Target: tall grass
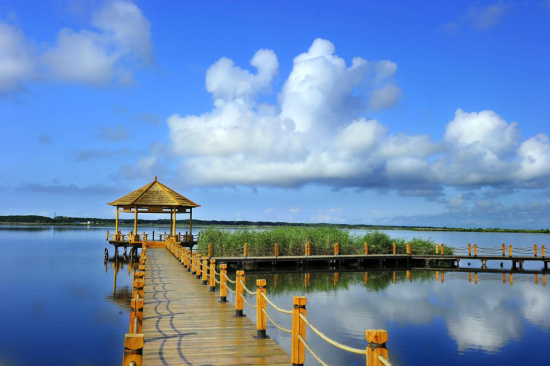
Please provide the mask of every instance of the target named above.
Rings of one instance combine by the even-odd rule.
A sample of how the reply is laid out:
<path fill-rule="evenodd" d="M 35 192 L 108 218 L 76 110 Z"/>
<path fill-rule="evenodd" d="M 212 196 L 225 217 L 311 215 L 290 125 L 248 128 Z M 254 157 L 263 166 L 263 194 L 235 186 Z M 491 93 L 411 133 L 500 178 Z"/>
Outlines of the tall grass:
<path fill-rule="evenodd" d="M 368 243 L 369 254 L 376 254 L 393 253 L 393 244 L 395 242 L 398 254 L 406 254 L 406 240 L 397 238 L 391 238 L 388 234 L 378 231 L 370 231 L 361 236 L 350 234 L 348 230 L 331 227 L 279 227 L 271 229 L 259 230 L 244 228 L 232 230 L 209 227 L 200 232 L 197 250 L 202 254 L 207 253 L 208 244 L 213 243 L 213 256 L 242 256 L 245 242 L 249 244 L 249 256 L 273 256 L 275 244 L 279 244 L 279 256 L 293 256 L 304 255 L 305 243 L 311 241 L 311 255 L 333 254 L 334 243 L 339 243 L 340 249 L 340 254 L 364 254 L 364 243 Z M 435 243 L 430 239 L 415 238 L 411 241 L 413 254 L 435 254 Z"/>

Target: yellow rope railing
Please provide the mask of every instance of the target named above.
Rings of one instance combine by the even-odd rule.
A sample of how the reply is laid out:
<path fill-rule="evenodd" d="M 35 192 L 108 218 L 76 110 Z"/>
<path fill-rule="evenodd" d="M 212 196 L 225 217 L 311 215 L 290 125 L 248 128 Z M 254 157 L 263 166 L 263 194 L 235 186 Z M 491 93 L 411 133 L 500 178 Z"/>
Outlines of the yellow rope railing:
<path fill-rule="evenodd" d="M 243 289 L 249 294 L 253 296 L 256 296 L 256 292 L 249 290 L 246 286 L 243 281 L 240 281 L 242 286 L 243 286 Z"/>
<path fill-rule="evenodd" d="M 333 340 L 320 331 L 309 322 L 306 317 L 301 314 L 299 314 L 299 316 L 316 334 L 328 343 L 336 347 L 346 351 L 352 353 L 363 355 L 366 355 L 366 351 L 362 349 L 358 349 L 347 346 Z"/>
<path fill-rule="evenodd" d="M 314 358 L 323 366 L 330 366 L 319 357 L 312 349 L 309 345 L 303 338 L 301 335 L 298 335 L 298 338 L 305 347 Z"/>
<path fill-rule="evenodd" d="M 278 311 L 282 313 L 288 314 L 292 314 L 293 313 L 292 310 L 286 310 L 279 307 L 270 300 L 266 295 L 262 293 L 263 298 L 274 308 Z"/>
<path fill-rule="evenodd" d="M 291 334 L 292 332 L 291 330 L 283 327 L 278 324 L 269 314 L 266 310 L 262 308 L 261 310 L 276 328 L 286 333 L 287 333 Z"/>

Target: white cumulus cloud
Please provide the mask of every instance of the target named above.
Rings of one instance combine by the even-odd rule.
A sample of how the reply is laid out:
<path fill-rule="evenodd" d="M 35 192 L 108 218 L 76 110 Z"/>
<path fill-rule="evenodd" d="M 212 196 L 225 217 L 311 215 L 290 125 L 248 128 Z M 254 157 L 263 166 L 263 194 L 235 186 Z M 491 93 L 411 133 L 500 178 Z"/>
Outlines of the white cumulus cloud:
<path fill-rule="evenodd" d="M 338 56 L 334 45 L 328 40 L 316 39 L 308 50 L 294 58 L 293 67 L 277 96 L 276 103 L 258 103 L 259 93 L 271 92 L 273 79 L 278 73 L 278 58 L 273 50 L 260 49 L 251 60 L 254 71 L 244 70 L 229 59 L 223 57 L 209 68 L 206 75 L 206 86 L 214 100 L 213 109 L 201 115 L 172 115 L 168 119 L 173 156 L 180 159 L 181 178 L 192 184 L 211 186 L 264 186 L 297 187 L 309 184 L 318 184 L 338 188 L 346 187 L 391 189 L 408 196 L 439 196 L 446 187 L 475 188 L 485 186 L 520 188 L 545 186 L 550 168 L 550 143 L 544 133 L 522 141 L 518 124 L 506 120 L 493 111 L 469 112 L 457 109 L 453 119 L 446 125 L 443 141 L 434 141 L 429 135 L 412 135 L 390 132 L 389 128 L 377 120 L 364 117 L 366 111 L 376 105 L 396 103 L 392 93 L 382 98 L 389 86 L 396 86 L 395 75 L 398 66 L 388 60 L 373 62 L 360 57 L 353 58 L 350 63 Z M 450 206 L 459 207 L 459 200 L 452 200 Z"/>

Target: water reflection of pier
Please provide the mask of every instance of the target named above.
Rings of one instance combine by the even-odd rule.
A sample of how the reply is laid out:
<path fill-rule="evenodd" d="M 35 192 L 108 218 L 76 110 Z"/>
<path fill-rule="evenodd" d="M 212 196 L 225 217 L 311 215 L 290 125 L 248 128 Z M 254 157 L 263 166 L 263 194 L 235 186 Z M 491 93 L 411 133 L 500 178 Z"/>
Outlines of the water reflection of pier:
<path fill-rule="evenodd" d="M 370 269 L 367 271 L 359 271 L 355 268 L 342 268 L 337 271 L 324 269 L 323 268 L 302 270 L 296 269 L 282 269 L 272 274 L 274 287 L 277 287 L 279 282 L 279 275 L 284 275 L 292 274 L 296 275 L 295 281 L 300 282 L 300 278 L 303 278 L 303 285 L 306 289 L 309 288 L 312 282 L 312 273 L 314 279 L 318 279 L 320 275 L 324 277 L 323 283 L 327 284 L 331 276 L 332 287 L 340 285 L 341 275 L 349 275 L 362 276 L 364 285 L 369 287 L 369 281 L 375 280 L 377 286 L 385 284 L 396 283 L 407 281 L 412 282 L 416 279 L 435 281 L 445 282 L 445 274 L 461 273 L 468 274 L 468 282 L 472 282 L 476 284 L 481 281 L 481 275 L 493 274 L 491 275 L 502 275 L 502 283 L 507 284 L 514 285 L 514 281 L 522 283 L 529 283 L 540 284 L 546 287 L 546 276 L 550 271 L 540 270 L 524 270 L 486 269 L 454 268 L 428 268 L 420 267 L 405 270 L 401 268 L 390 269 L 386 268 Z M 247 275 L 263 275 L 268 274 L 264 271 L 258 270 L 246 270 Z M 300 283 L 295 283 L 298 287 L 302 286 Z M 352 281 L 356 283 L 359 281 Z"/>

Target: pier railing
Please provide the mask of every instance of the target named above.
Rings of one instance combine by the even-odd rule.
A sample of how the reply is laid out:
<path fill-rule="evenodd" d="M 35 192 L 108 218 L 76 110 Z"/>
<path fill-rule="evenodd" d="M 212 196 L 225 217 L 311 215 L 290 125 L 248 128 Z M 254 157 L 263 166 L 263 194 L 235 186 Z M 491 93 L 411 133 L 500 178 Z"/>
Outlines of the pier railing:
<path fill-rule="evenodd" d="M 418 247 L 408 242 L 405 245 L 394 243 L 385 247 L 382 253 L 379 252 L 379 247 L 377 247 L 378 252 L 374 253 L 368 242 L 364 242 L 364 248 L 359 254 L 356 247 L 352 252 L 345 252 L 339 243 L 334 243 L 332 247 L 320 247 L 312 246 L 312 243 L 309 241 L 304 244 L 303 250 L 296 254 L 304 256 L 325 255 L 347 255 L 354 254 L 358 255 L 381 254 L 435 255 L 447 256 L 451 255 L 474 256 L 489 255 L 507 257 L 511 257 L 515 255 L 522 256 L 530 256 L 546 258 L 546 250 L 545 245 L 539 245 L 535 244 L 530 247 L 521 247 L 505 244 L 489 247 L 483 247 L 470 243 L 466 246 L 447 246 L 442 243 L 437 243 L 430 249 L 423 245 Z M 258 247 L 245 242 L 241 248 L 220 248 L 210 243 L 207 250 L 209 256 L 233 256 L 237 257 L 264 256 L 270 256 L 277 257 L 281 254 L 279 244 L 275 243 L 272 248 Z"/>
<path fill-rule="evenodd" d="M 306 328 L 310 329 L 326 342 L 341 350 L 366 356 L 366 366 L 390 366 L 388 352 L 385 345 L 388 340 L 388 333 L 384 330 L 365 330 L 367 344 L 364 349 L 349 347 L 330 338 L 313 325 L 307 317 L 306 305 L 308 299 L 303 296 L 295 296 L 293 300 L 292 309 L 288 310 L 277 306 L 267 295 L 266 288 L 267 284 L 265 279 L 256 279 L 256 289 L 251 289 L 246 286 L 245 279 L 245 274 L 243 270 L 238 270 L 234 281 L 227 276 L 227 264 L 220 263 L 220 272 L 216 271 L 216 261 L 209 256 L 204 258 L 199 254 L 181 246 L 174 240 L 167 239 L 166 247 L 196 278 L 201 280 L 203 285 L 208 285 L 211 292 L 215 292 L 217 283 L 220 288 L 220 303 L 227 302 L 227 291 L 235 296 L 235 317 L 244 317 L 244 303 L 256 311 L 256 325 L 257 333 L 255 338 L 260 339 L 267 338 L 267 323 L 268 319 L 279 331 L 291 334 L 291 364 L 296 365 L 303 365 L 305 361 L 305 353 L 306 349 L 322 366 L 328 365 L 306 341 Z M 275 321 L 267 309 L 268 304 L 277 312 L 292 316 L 292 325 L 290 329 L 284 327 Z M 255 297 L 255 301 L 249 301 L 245 293 L 251 298 Z"/>
<path fill-rule="evenodd" d="M 142 249 L 139 261 L 138 271 L 133 272 L 131 309 L 129 333 L 125 334 L 123 360 L 123 366 L 142 366 L 142 353 L 145 341 L 143 331 L 142 333 L 143 319 L 145 273 L 145 265 L 147 257 L 147 250 L 145 244 Z"/>
<path fill-rule="evenodd" d="M 131 243 L 131 242 L 154 241 L 161 241 L 165 240 L 170 237 L 173 237 L 176 241 L 183 242 L 191 242 L 196 240 L 196 236 L 191 235 L 187 232 L 183 233 L 179 232 L 175 235 L 171 235 L 165 232 L 157 232 L 153 231 L 147 232 L 143 231 L 142 234 L 134 233 L 131 231 L 125 234 L 120 231 L 113 233 L 107 230 L 106 239 L 107 241 L 126 242 Z"/>

